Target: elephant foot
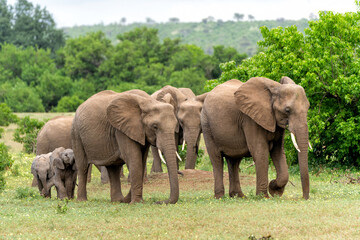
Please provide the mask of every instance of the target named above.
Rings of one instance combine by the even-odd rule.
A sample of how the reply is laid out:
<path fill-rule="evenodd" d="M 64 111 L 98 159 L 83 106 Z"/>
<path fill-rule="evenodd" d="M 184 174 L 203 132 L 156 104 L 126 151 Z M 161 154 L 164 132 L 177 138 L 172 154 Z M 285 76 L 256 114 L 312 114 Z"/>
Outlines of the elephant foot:
<path fill-rule="evenodd" d="M 160 205 L 165 205 L 169 204 L 169 200 L 166 200 L 162 201 L 158 201 L 154 203 Z"/>
<path fill-rule="evenodd" d="M 282 196 L 285 188 L 285 186 L 281 187 L 278 187 L 276 183 L 276 180 L 272 180 L 269 184 L 269 193 L 274 197 L 276 195 L 280 197 Z"/>
<path fill-rule="evenodd" d="M 143 201 L 143 200 L 141 197 L 140 199 L 136 199 L 131 201 L 130 204 L 142 203 Z"/>
<path fill-rule="evenodd" d="M 77 201 L 87 201 L 87 197 L 79 197 L 78 196 Z"/>
<path fill-rule="evenodd" d="M 231 197 L 246 198 L 246 196 L 242 193 L 244 192 L 233 192 L 229 193 L 230 198 Z"/>
<path fill-rule="evenodd" d="M 219 199 L 223 197 L 224 196 L 224 192 L 219 192 L 221 193 L 215 193 L 214 197 L 217 199 Z"/>

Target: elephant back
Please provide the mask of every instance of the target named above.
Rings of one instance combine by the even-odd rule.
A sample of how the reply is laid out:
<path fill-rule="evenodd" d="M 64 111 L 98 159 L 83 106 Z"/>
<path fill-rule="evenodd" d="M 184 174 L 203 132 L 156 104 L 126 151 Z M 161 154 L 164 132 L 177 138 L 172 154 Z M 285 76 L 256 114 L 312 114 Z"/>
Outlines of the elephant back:
<path fill-rule="evenodd" d="M 71 148 L 71 131 L 72 123 L 74 116 L 57 116 L 46 123 L 43 127 L 38 134 L 37 139 L 37 144 L 36 153 L 37 155 L 44 154 L 51 152 L 59 147 Z"/>

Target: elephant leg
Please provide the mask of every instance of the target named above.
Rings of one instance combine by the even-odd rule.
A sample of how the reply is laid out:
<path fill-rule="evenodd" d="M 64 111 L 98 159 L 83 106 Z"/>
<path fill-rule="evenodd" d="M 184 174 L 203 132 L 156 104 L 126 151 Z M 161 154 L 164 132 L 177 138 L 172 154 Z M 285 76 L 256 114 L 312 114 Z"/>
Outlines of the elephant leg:
<path fill-rule="evenodd" d="M 39 189 L 40 195 L 41 195 L 45 194 L 43 193 L 44 185 L 43 187 L 42 183 L 38 177 L 36 177 L 38 189 Z"/>
<path fill-rule="evenodd" d="M 88 169 L 87 178 L 87 183 L 90 183 L 91 181 L 92 168 L 92 164 L 90 164 Z"/>
<path fill-rule="evenodd" d="M 144 184 L 147 180 L 148 182 L 147 171 L 147 167 L 146 163 L 149 150 L 149 148 L 148 148 L 143 152 L 142 156 L 143 154 L 143 160 L 142 158 L 143 164 L 143 182 Z"/>
<path fill-rule="evenodd" d="M 255 163 L 256 175 L 256 194 L 259 195 L 263 194 L 265 198 L 268 197 L 268 178 L 269 156 L 269 143 L 267 139 L 267 131 L 261 127 L 252 120 L 248 120 L 243 128 L 248 148 L 253 159 Z"/>
<path fill-rule="evenodd" d="M 58 197 L 59 199 L 63 199 L 67 197 L 66 184 L 66 179 L 65 182 L 59 177 L 55 179 L 55 184 L 57 189 Z"/>
<path fill-rule="evenodd" d="M 281 141 L 274 142 L 274 146 L 270 154 L 276 170 L 277 174 L 276 179 L 272 180 L 269 184 L 269 191 L 272 196 L 277 195 L 281 197 L 284 191 L 284 190 L 289 178 L 288 168 L 284 151 L 283 147 L 283 139 L 281 139 Z"/>
<path fill-rule="evenodd" d="M 75 155 L 78 179 L 78 183 L 77 200 L 80 201 L 87 201 L 87 193 L 86 189 L 87 181 L 88 169 L 90 165 L 87 160 L 81 141 L 75 133 L 75 138 L 73 142 L 73 148 Z"/>
<path fill-rule="evenodd" d="M 107 170 L 107 168 L 103 166 L 95 165 L 97 169 L 98 169 L 101 174 L 101 182 L 102 184 L 106 184 L 109 183 L 109 176 Z"/>
<path fill-rule="evenodd" d="M 134 148 L 131 154 L 129 151 L 129 160 L 126 162 L 129 162 L 129 172 L 131 180 L 131 202 L 129 203 L 135 203 L 143 201 L 142 196 L 143 191 L 144 169 L 144 161 L 141 150 L 140 149 L 136 150 Z"/>
<path fill-rule="evenodd" d="M 206 148 L 210 158 L 213 167 L 214 183 L 214 188 L 215 198 L 219 198 L 223 197 L 225 192 L 224 188 L 223 177 L 223 169 L 224 161 L 222 156 L 216 145 L 213 140 L 213 139 L 209 130 L 206 130 L 209 128 L 203 128 L 204 131 L 203 134 L 206 145 Z"/>
<path fill-rule="evenodd" d="M 161 160 L 158 152 L 158 148 L 157 148 L 153 146 L 151 146 L 151 150 L 153 157 L 153 165 L 152 163 L 151 173 L 156 172 L 163 172 L 162 166 L 161 164 Z"/>
<path fill-rule="evenodd" d="M 239 165 L 241 161 L 241 157 L 240 159 L 232 159 L 226 158 L 227 163 L 228 167 L 229 179 L 229 196 L 232 197 L 236 197 L 234 196 L 241 197 L 245 197 L 241 189 L 239 177 Z"/>
<path fill-rule="evenodd" d="M 121 190 L 120 173 L 121 166 L 117 165 L 112 165 L 110 166 L 106 166 L 107 171 L 109 176 L 110 183 L 110 187 L 111 201 L 114 202 L 118 202 L 116 201 L 123 202 L 124 202 L 124 198 Z"/>
<path fill-rule="evenodd" d="M 34 187 L 38 186 L 37 179 L 36 177 L 33 177 L 32 184 L 31 186 Z"/>
<path fill-rule="evenodd" d="M 121 168 L 120 173 L 120 178 L 124 178 L 125 177 L 124 172 L 124 164 Z"/>

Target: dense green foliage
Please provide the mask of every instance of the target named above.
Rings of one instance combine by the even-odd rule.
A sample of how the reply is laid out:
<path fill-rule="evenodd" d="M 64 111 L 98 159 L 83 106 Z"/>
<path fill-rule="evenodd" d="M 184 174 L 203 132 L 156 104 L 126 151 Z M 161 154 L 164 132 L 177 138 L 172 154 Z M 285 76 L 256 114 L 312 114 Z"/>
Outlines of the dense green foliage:
<path fill-rule="evenodd" d="M 360 36 L 360 12 L 354 13 L 336 14 L 332 12 L 321 12 L 319 20 L 309 22 L 309 28 L 305 29 L 305 34 L 301 33 L 295 25 L 284 29 L 280 27 L 270 30 L 265 27 L 260 28 L 264 39 L 258 44 L 266 49 L 247 60 L 237 67 L 233 61 L 222 65 L 223 73 L 219 81 L 212 81 L 207 85 L 208 89 L 231 78 L 236 78 L 245 81 L 251 77 L 262 76 L 279 81 L 282 76 L 287 76 L 291 78 L 297 83 L 304 87 L 311 105 L 308 114 L 309 136 L 314 149 L 311 153 L 309 160 L 313 164 L 327 164 L 343 167 L 360 166 L 360 116 L 359 112 L 360 78 L 360 50 L 359 46 Z M 290 157 L 291 160 L 297 157 Z"/>
<path fill-rule="evenodd" d="M 180 38 L 183 43 L 188 44 L 193 44 L 202 48 L 208 54 L 213 54 L 214 51 L 213 46 L 218 45 L 222 45 L 235 48 L 239 53 L 245 53 L 250 56 L 254 55 L 257 51 L 257 41 L 261 40 L 262 38 L 259 28 L 265 26 L 270 29 L 280 26 L 284 27 L 296 25 L 301 32 L 308 26 L 308 20 L 304 19 L 298 20 L 293 20 L 277 19 L 279 20 L 255 21 L 224 21 L 220 20 L 214 21 L 194 22 L 188 23 L 170 20 L 166 23 L 134 23 L 126 25 L 120 22 L 107 25 L 100 24 L 91 26 L 77 26 L 64 28 L 65 33 L 73 39 L 91 32 L 103 31 L 108 39 L 115 43 L 118 41 L 117 36 L 124 33 L 140 27 L 147 26 L 158 29 L 159 37 L 162 41 L 167 38 L 173 39 Z"/>
<path fill-rule="evenodd" d="M 36 119 L 32 119 L 28 116 L 26 116 L 18 122 L 18 127 L 15 131 L 14 134 L 14 141 L 18 142 L 23 144 L 24 150 L 24 152 L 29 153 L 35 153 L 36 147 L 36 140 L 38 133 L 41 129 L 45 123 L 44 121 L 40 121 Z"/>
<path fill-rule="evenodd" d="M 49 48 L 53 52 L 54 52 L 65 44 L 64 30 L 56 29 L 56 25 L 50 13 L 45 8 L 41 8 L 38 4 L 34 7 L 32 3 L 26 0 L 18 0 L 14 7 L 7 5 L 7 0 L 0 0 L 0 43 L 10 43 L 17 46 L 26 47 L 31 46 L 45 49 Z"/>
<path fill-rule="evenodd" d="M 3 143 L 0 143 L 0 192 L 4 191 L 5 185 L 5 180 L 4 176 L 5 170 L 6 170 L 12 166 L 13 160 L 11 155 L 10 155 L 8 147 Z M 13 123 L 17 121 L 18 120 L 17 116 L 13 114 L 10 108 L 4 103 L 0 103 L 0 126 L 7 126 L 11 123 Z M 0 128 L 0 138 L 2 137 L 3 129 L 4 128 Z"/>
<path fill-rule="evenodd" d="M 172 85 L 176 87 L 189 87 L 197 94 L 203 93 L 206 80 L 220 77 L 221 71 L 218 66 L 222 62 L 233 60 L 240 61 L 248 56 L 244 54 L 239 54 L 233 47 L 215 46 L 213 55 L 207 55 L 201 48 L 194 45 L 181 44 L 179 39 L 165 39 L 161 43 L 157 30 L 143 27 L 118 36 L 118 43 L 114 46 L 103 32 L 90 33 L 84 36 L 67 40 L 66 45 L 57 51 L 54 59 L 52 51 L 34 47 L 19 48 L 11 44 L 2 44 L 0 51 L 0 101 L 6 103 L 14 112 L 34 112 L 53 111 L 64 112 L 75 111 L 80 104 L 92 95 L 100 91 L 108 89 L 120 92 L 136 88 L 142 89 L 150 94 L 166 85 Z"/>

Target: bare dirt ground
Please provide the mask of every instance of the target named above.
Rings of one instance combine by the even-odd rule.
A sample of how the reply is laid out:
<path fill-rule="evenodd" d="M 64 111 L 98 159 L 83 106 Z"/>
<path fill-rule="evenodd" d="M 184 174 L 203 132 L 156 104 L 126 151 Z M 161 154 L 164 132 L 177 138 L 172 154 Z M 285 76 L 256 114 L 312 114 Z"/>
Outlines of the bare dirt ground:
<path fill-rule="evenodd" d="M 213 189 L 214 183 L 213 173 L 209 171 L 200 170 L 192 169 L 181 170 L 183 175 L 179 174 L 178 176 L 180 188 L 180 191 L 185 191 L 190 189 L 196 191 Z M 148 180 L 145 184 L 144 188 L 151 190 L 156 188 L 158 191 L 162 189 L 165 191 L 168 191 L 169 182 L 167 173 L 153 173 L 148 176 Z M 240 173 L 240 181 L 242 186 L 247 185 L 255 185 L 255 177 L 251 176 L 242 176 Z M 228 173 L 224 171 L 224 184 L 228 184 Z"/>

